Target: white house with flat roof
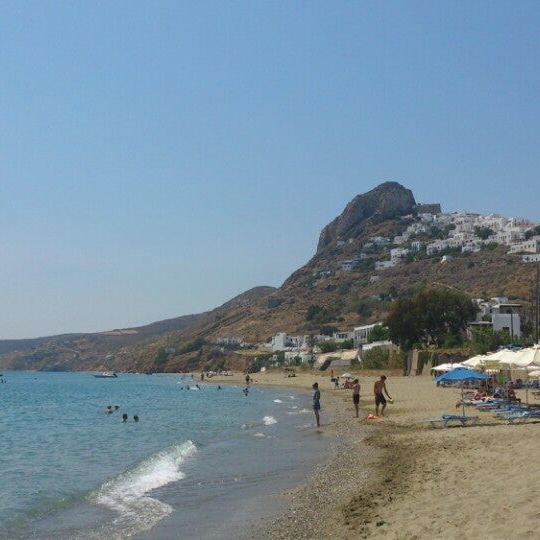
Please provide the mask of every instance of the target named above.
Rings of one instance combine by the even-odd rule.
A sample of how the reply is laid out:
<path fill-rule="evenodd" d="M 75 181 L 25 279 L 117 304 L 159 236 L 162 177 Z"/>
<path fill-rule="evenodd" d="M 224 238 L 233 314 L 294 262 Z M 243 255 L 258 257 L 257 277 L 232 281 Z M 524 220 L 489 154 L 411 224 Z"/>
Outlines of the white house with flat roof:
<path fill-rule="evenodd" d="M 521 328 L 521 318 L 520 313 L 523 306 L 519 303 L 510 302 L 507 297 L 493 297 L 488 301 L 476 300 L 479 308 L 476 321 L 470 323 L 470 327 L 486 327 L 491 328 L 495 331 L 505 331 L 511 336 L 519 337 L 522 335 Z"/>
<path fill-rule="evenodd" d="M 539 236 L 535 236 L 529 239 L 511 246 L 510 247 L 509 253 L 533 253 L 535 254 L 540 253 L 540 234 Z"/>
<path fill-rule="evenodd" d="M 284 332 L 280 332 L 272 337 L 271 345 L 273 351 L 279 351 L 291 349 L 302 349 L 308 347 L 308 336 L 289 336 Z"/>
<path fill-rule="evenodd" d="M 349 340 L 354 338 L 354 334 L 353 331 L 349 331 L 351 332 L 334 332 L 333 336 L 332 336 L 334 341 L 338 343 L 340 343 L 344 341 Z"/>
<path fill-rule="evenodd" d="M 375 262 L 375 270 L 383 270 L 389 268 L 395 267 L 399 263 L 399 259 L 392 259 L 394 260 L 380 261 Z"/>
<path fill-rule="evenodd" d="M 371 333 L 375 327 L 382 323 L 376 323 L 374 324 L 367 325 L 355 327 L 353 331 L 353 336 L 354 346 L 357 348 L 362 345 L 368 343 L 368 339 Z"/>

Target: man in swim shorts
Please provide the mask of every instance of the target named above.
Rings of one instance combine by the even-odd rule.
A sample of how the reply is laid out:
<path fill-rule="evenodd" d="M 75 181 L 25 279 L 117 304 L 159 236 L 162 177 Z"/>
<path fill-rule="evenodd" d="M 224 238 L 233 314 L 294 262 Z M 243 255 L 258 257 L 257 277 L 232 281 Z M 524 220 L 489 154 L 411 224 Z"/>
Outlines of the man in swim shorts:
<path fill-rule="evenodd" d="M 356 418 L 360 417 L 359 416 L 359 412 L 360 392 L 360 384 L 358 379 L 353 380 L 352 393 L 353 403 L 355 408 Z"/>
<path fill-rule="evenodd" d="M 375 413 L 377 417 L 379 414 L 379 406 L 382 406 L 381 411 L 381 416 L 384 416 L 384 412 L 387 404 L 387 402 L 384 396 L 385 393 L 389 400 L 393 400 L 390 396 L 387 391 L 385 382 L 386 380 L 386 376 L 382 375 L 379 380 L 375 382 L 374 387 L 375 404 L 376 406 Z"/>

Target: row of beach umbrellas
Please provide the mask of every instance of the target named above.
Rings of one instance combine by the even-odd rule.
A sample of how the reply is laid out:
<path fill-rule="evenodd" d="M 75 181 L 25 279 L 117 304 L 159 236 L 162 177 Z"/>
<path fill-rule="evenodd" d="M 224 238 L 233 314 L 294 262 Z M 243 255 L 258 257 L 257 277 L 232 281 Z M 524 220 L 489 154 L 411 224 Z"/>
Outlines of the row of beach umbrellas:
<path fill-rule="evenodd" d="M 517 351 L 513 351 L 509 349 L 502 349 L 494 353 L 486 355 L 478 355 L 470 358 L 460 363 L 448 363 L 439 365 L 432 368 L 432 371 L 443 372 L 451 371 L 457 368 L 466 368 L 476 370 L 485 371 L 507 369 L 523 369 L 529 371 L 529 375 L 534 377 L 540 374 L 540 344 L 532 347 Z"/>
<path fill-rule="evenodd" d="M 517 351 L 513 351 L 509 349 L 502 349 L 494 353 L 486 355 L 477 355 L 459 364 L 443 364 L 432 368 L 432 371 L 444 372 L 449 375 L 458 373 L 466 380 L 472 377 L 473 370 L 487 373 L 494 372 L 501 370 L 524 370 L 527 378 L 533 378 L 540 377 L 540 344 L 531 347 Z M 526 399 L 528 404 L 528 385 L 526 388 Z M 465 370 L 469 371 L 470 375 L 465 374 Z"/>

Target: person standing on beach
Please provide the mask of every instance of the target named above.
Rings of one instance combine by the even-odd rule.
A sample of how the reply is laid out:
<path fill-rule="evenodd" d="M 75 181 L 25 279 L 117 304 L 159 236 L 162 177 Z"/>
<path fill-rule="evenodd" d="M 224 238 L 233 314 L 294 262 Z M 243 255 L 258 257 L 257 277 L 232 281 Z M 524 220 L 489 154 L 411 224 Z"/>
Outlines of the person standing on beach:
<path fill-rule="evenodd" d="M 388 393 L 386 387 L 385 380 L 386 382 L 386 376 L 382 375 L 379 380 L 375 382 L 374 386 L 375 404 L 376 406 L 375 413 L 377 417 L 379 414 L 379 406 L 382 405 L 381 412 L 381 416 L 384 416 L 384 412 L 387 404 L 384 394 L 385 393 L 389 400 L 392 401 L 392 399 Z"/>
<path fill-rule="evenodd" d="M 312 385 L 313 391 L 314 389 L 313 396 L 313 408 L 316 420 L 317 427 L 320 427 L 320 414 L 319 412 L 321 407 L 320 404 L 320 391 L 318 387 L 318 383 L 317 382 Z"/>
<path fill-rule="evenodd" d="M 360 384 L 358 379 L 353 380 L 352 393 L 353 403 L 355 408 L 356 418 L 359 418 L 359 413 L 360 391 Z"/>

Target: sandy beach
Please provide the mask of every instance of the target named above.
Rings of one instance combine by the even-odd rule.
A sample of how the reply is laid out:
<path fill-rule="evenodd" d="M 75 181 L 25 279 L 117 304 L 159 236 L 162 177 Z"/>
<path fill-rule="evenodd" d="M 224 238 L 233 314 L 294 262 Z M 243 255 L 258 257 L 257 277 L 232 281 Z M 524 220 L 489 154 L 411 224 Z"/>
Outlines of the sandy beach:
<path fill-rule="evenodd" d="M 358 373 L 362 388 L 360 419 L 355 419 L 350 390 L 334 390 L 327 374 L 301 372 L 289 379 L 282 371 L 254 375 L 255 384 L 309 389 L 316 379 L 320 384 L 322 409 L 322 434 L 333 439 L 327 461 L 320 464 L 306 482 L 283 495 L 287 500 L 287 512 L 262 524 L 260 534 L 267 538 L 363 538 L 378 537 L 391 539 L 450 538 L 472 537 L 486 539 L 537 538 L 540 525 L 540 452 L 540 423 L 509 425 L 494 418 L 492 414 L 471 409 L 468 414 L 480 415 L 480 425 L 461 428 L 433 429 L 425 420 L 441 414 L 454 412 L 459 390 L 451 388 L 437 388 L 430 377 L 405 377 L 389 374 L 387 388 L 395 403 L 387 406 L 387 416 L 372 420 L 366 418 L 373 410 L 373 384 L 377 378 L 375 374 Z M 243 375 L 216 378 L 212 381 L 242 383 Z M 524 399 L 525 393 L 521 390 L 517 396 Z"/>

